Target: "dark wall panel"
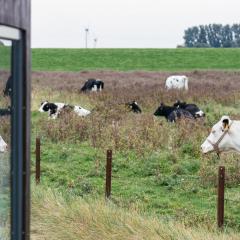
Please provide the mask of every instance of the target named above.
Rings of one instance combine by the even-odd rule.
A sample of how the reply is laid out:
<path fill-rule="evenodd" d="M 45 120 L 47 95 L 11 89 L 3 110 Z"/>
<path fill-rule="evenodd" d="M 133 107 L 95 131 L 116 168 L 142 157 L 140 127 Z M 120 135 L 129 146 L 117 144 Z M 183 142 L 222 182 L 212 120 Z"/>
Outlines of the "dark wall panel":
<path fill-rule="evenodd" d="M 11 26 L 13 26 L 24 29 L 30 29 L 30 0 L 0 0 L 0 22 L 1 24 L 5 24 Z"/>

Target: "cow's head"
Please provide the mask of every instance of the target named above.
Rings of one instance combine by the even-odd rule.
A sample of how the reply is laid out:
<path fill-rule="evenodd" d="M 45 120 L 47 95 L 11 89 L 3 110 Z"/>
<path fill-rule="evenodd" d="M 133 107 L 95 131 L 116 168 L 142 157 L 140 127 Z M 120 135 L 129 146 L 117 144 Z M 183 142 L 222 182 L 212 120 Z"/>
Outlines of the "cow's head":
<path fill-rule="evenodd" d="M 155 116 L 163 116 L 165 108 L 165 104 L 163 103 L 160 104 L 160 105 L 154 113 Z"/>
<path fill-rule="evenodd" d="M 201 146 L 201 149 L 204 154 L 214 151 L 218 152 L 216 153 L 231 151 L 231 150 L 235 150 L 236 147 L 234 145 L 232 133 L 232 128 L 231 128 L 233 121 L 227 116 L 223 116 L 220 121 L 213 126 L 209 135 L 205 141 Z"/>
<path fill-rule="evenodd" d="M 41 103 L 39 110 L 39 112 L 48 112 L 50 108 L 49 109 L 50 105 L 49 107 L 49 102 L 47 101 L 45 101 Z"/>
<path fill-rule="evenodd" d="M 7 151 L 7 144 L 0 135 L 0 152 L 2 153 Z"/>

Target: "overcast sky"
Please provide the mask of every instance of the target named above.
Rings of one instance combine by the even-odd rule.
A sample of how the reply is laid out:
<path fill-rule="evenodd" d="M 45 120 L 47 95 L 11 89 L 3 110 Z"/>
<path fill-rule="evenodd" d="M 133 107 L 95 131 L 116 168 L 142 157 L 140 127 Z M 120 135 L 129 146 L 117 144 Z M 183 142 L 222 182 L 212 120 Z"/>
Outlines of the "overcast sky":
<path fill-rule="evenodd" d="M 182 38 L 185 29 L 194 25 L 213 23 L 220 23 L 225 24 L 240 23 L 240 0 L 32 0 L 32 47 L 37 47 L 46 48 L 50 47 L 71 48 L 85 48 L 85 28 L 89 28 L 88 43 L 89 47 L 94 47 L 94 39 L 97 38 L 97 47 L 102 48 L 174 48 L 178 44 L 184 43 Z"/>

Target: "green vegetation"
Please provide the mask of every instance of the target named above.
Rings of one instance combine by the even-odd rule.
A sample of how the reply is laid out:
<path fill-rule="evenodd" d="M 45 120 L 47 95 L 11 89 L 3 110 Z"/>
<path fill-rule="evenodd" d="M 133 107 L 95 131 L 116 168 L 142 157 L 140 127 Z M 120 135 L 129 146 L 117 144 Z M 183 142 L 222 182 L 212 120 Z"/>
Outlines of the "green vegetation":
<path fill-rule="evenodd" d="M 72 223 L 77 217 L 70 208 L 72 202 L 88 201 L 94 199 L 101 202 L 104 197 L 105 167 L 106 149 L 113 148 L 113 172 L 111 204 L 120 211 L 132 212 L 135 208 L 139 214 L 151 219 L 153 216 L 166 223 L 179 222 L 186 227 L 208 229 L 211 233 L 216 228 L 216 194 L 217 172 L 219 165 L 225 165 L 227 170 L 226 209 L 226 232 L 240 231 L 240 220 L 239 213 L 240 209 L 239 196 L 240 169 L 237 156 L 233 154 L 223 155 L 219 161 L 214 153 L 203 157 L 199 150 L 200 145 L 207 136 L 207 129 L 224 114 L 229 114 L 236 119 L 240 118 L 238 108 L 239 104 L 240 72 L 208 72 L 195 71 L 188 74 L 191 81 L 190 90 L 186 92 L 170 91 L 166 92 L 162 86 L 164 81 L 163 73 L 140 73 L 136 72 L 124 73 L 95 71 L 91 73 L 101 77 L 103 73 L 107 75 L 105 91 L 99 94 L 79 94 L 75 89 L 82 84 L 86 73 L 39 73 L 33 75 L 32 134 L 32 153 L 34 149 L 34 141 L 36 136 L 41 136 L 42 144 L 42 178 L 40 189 L 33 187 L 35 192 L 33 200 L 35 223 L 34 232 L 41 231 L 37 223 L 39 218 L 42 225 L 49 224 L 49 232 L 62 219 Z M 176 124 L 167 123 L 165 119 L 159 118 L 154 118 L 152 114 L 161 100 L 169 104 L 173 103 L 176 99 L 180 99 L 198 104 L 207 114 L 205 121 L 187 122 L 183 121 Z M 45 99 L 81 105 L 89 109 L 95 109 L 91 115 L 85 118 L 81 118 L 69 112 L 62 114 L 59 119 L 55 120 L 48 119 L 46 113 L 39 113 L 37 110 L 41 101 Z M 135 98 L 143 110 L 143 114 L 138 115 L 128 112 L 122 103 Z M 55 198 L 47 199 L 53 189 L 61 195 Z M 91 221 L 79 224 L 91 229 Z M 106 224 L 100 220 L 96 220 L 104 230 Z M 32 170 L 34 170 L 34 153 L 32 157 Z M 82 204 L 72 209 L 80 211 Z M 113 79 L 119 82 L 116 90 Z M 126 239 L 130 239 L 131 233 L 126 233 Z M 45 197 L 38 196 L 38 189 Z M 200 233 L 199 239 L 205 239 Z M 170 239 L 182 239 L 175 236 Z M 95 203 L 88 208 L 95 208 Z M 114 233 L 108 238 L 113 239 Z M 70 227 L 66 234 L 72 231 Z M 142 240 L 144 235 L 139 235 Z M 196 239 L 192 236 L 188 239 Z M 209 239 L 215 239 L 212 235 Z M 52 84 L 48 87 L 50 80 Z M 85 216 L 80 214 L 80 218 Z"/>
<path fill-rule="evenodd" d="M 33 70 L 40 71 L 75 71 L 98 70 L 102 69 L 105 70 L 128 71 L 136 70 L 147 71 L 155 71 L 162 70 L 171 71 L 203 69 L 240 69 L 240 49 L 232 48 L 234 49 L 186 49 L 181 49 L 32 49 Z"/>
<path fill-rule="evenodd" d="M 135 70 L 144 71 L 181 71 L 187 71 L 199 69 L 211 69 L 236 70 L 240 69 L 240 49 L 235 48 L 217 49 L 207 48 L 209 49 L 194 49 L 183 48 L 179 49 L 32 49 L 32 69 L 35 71 L 76 71 L 103 70 L 126 71 L 131 71 Z M 9 49 L 0 45 L 1 51 L 0 64 L 1 68 L 6 69 L 9 65 L 9 59 L 6 58 L 9 54 Z"/>

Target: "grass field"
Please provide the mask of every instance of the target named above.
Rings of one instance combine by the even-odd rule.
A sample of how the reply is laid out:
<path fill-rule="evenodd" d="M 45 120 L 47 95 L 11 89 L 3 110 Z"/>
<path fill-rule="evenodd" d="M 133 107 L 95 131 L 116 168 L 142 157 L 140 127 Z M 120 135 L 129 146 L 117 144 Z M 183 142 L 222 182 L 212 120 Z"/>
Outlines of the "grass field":
<path fill-rule="evenodd" d="M 53 189 L 62 194 L 63 198 L 84 199 L 95 199 L 102 201 L 104 194 L 105 153 L 108 148 L 114 149 L 112 202 L 116 208 L 129 211 L 136 208 L 139 214 L 150 218 L 154 216 L 164 221 L 176 221 L 188 228 L 200 227 L 209 230 L 210 239 L 215 239 L 211 234 L 215 231 L 216 213 L 216 194 L 217 170 L 219 165 L 224 164 L 227 170 L 226 209 L 226 232 L 240 230 L 240 221 L 239 214 L 240 210 L 239 195 L 240 171 L 239 158 L 237 154 L 222 155 L 220 162 L 215 155 L 202 156 L 199 147 L 208 134 L 208 130 L 223 114 L 227 114 L 236 119 L 240 119 L 239 108 L 240 100 L 240 71 L 193 71 L 187 73 L 190 80 L 190 88 L 188 92 L 171 91 L 167 93 L 164 89 L 164 79 L 173 72 L 154 72 L 134 71 L 128 72 L 102 71 L 64 72 L 37 72 L 33 74 L 32 111 L 32 152 L 34 152 L 34 140 L 36 136 L 41 136 L 42 144 L 42 180 L 41 187 L 46 190 Z M 153 117 L 153 113 L 162 100 L 169 105 L 178 99 L 197 103 L 207 114 L 205 121 L 189 122 L 181 122 L 175 125 L 167 123 L 165 119 Z M 47 118 L 47 114 L 37 112 L 39 103 L 47 99 L 51 101 L 61 101 L 75 104 L 79 104 L 88 109 L 95 109 L 92 115 L 83 119 L 69 113 L 54 121 Z M 99 94 L 81 94 L 77 91 L 88 77 L 97 77 L 105 80 L 106 90 Z M 127 112 L 122 103 L 135 99 L 143 109 L 143 114 L 139 115 Z M 34 210 L 35 218 L 40 217 L 43 225 L 56 220 L 51 217 L 58 210 L 46 210 L 43 217 L 39 211 Z M 35 234 L 36 239 L 41 239 L 41 235 Z M 34 167 L 34 153 L 31 160 Z M 34 228 L 37 232 L 37 223 Z M 50 230 L 54 225 L 49 225 Z"/>
<path fill-rule="evenodd" d="M 162 70 L 171 71 L 205 69 L 233 69 L 240 70 L 240 49 L 32 49 L 32 64 L 33 70 L 40 71 L 72 71 L 95 70 L 103 69 L 104 70 L 127 71 L 137 70 L 154 71 Z"/>
<path fill-rule="evenodd" d="M 222 155 L 220 160 L 213 154 L 202 156 L 199 147 L 208 134 L 208 129 L 223 115 L 229 115 L 235 119 L 240 119 L 239 107 L 240 103 L 240 49 L 62 49 L 33 49 L 32 116 L 32 170 L 34 170 L 34 141 L 36 136 L 40 136 L 42 143 L 42 180 L 40 186 L 32 185 L 32 204 L 33 210 L 32 239 L 40 240 L 47 239 L 96 239 L 96 235 L 101 239 L 198 239 L 238 239 L 240 230 L 240 190 L 240 171 L 239 156 L 235 154 Z M 165 119 L 153 117 L 153 113 L 161 102 L 171 104 L 178 99 L 198 104 L 206 114 L 205 120 L 193 122 L 183 121 L 176 124 L 167 123 Z M 38 112 L 39 104 L 45 100 L 75 104 L 94 111 L 89 117 L 80 118 L 70 113 L 63 113 L 61 117 L 55 121 L 48 118 L 47 114 Z M 219 165 L 226 165 L 226 203 L 225 234 L 216 231 L 216 198 L 217 170 Z M 113 164 L 112 197 L 109 203 L 104 202 L 105 153 L 110 147 L 113 151 Z M 170 74 L 186 74 L 189 78 L 189 91 L 164 91 L 164 81 Z M 102 78 L 105 83 L 105 90 L 99 94 L 80 94 L 79 90 L 87 78 Z M 143 109 L 143 114 L 139 115 L 128 112 L 123 104 L 135 99 Z M 5 124 L 0 125 L 4 138 L 8 142 L 9 132 L 4 129 Z M 6 71 L 8 59 L 0 58 L 0 63 Z M 0 79 L 5 79 L 7 72 L 1 72 Z"/>
<path fill-rule="evenodd" d="M 131 71 L 135 70 L 150 71 L 180 71 L 178 70 L 184 71 L 200 69 L 206 69 L 240 70 L 240 49 L 186 49 L 181 49 L 32 49 L 32 69 L 35 71 L 74 71 L 97 70 Z M 9 64 L 9 60 L 7 57 L 10 49 L 0 46 L 1 50 L 0 67 L 7 68 Z"/>

